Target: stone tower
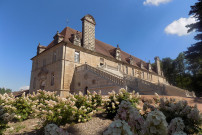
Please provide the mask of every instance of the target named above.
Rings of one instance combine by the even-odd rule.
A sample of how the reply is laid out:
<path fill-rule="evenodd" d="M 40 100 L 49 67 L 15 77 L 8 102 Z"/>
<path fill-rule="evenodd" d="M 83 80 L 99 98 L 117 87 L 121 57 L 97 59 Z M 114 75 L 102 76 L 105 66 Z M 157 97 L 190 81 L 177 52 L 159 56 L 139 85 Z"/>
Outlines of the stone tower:
<path fill-rule="evenodd" d="M 160 60 L 158 56 L 156 57 L 155 58 L 156 70 L 157 74 L 160 75 L 161 75 L 161 73 Z"/>
<path fill-rule="evenodd" d="M 92 17 L 94 16 L 92 16 L 88 14 L 89 15 L 84 16 L 81 20 L 82 20 L 82 37 L 83 35 L 82 41 L 82 45 L 83 47 L 92 51 L 94 51 L 95 47 L 95 27 L 96 23 L 94 18 Z"/>

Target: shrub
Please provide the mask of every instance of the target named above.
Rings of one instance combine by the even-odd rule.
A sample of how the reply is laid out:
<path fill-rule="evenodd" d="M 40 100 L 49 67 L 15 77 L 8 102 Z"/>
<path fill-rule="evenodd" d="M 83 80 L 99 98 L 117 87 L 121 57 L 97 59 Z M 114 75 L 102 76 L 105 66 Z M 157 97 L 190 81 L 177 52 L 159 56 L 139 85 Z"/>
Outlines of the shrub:
<path fill-rule="evenodd" d="M 16 100 L 12 103 L 12 106 L 16 108 L 16 111 L 15 112 L 18 117 L 16 118 L 21 121 L 25 120 L 29 118 L 33 112 L 32 107 L 33 103 L 32 105 L 32 100 L 30 100 L 27 96 L 26 98 L 25 93 L 23 93 L 22 97 L 18 97 L 14 99 Z"/>
<path fill-rule="evenodd" d="M 169 135 L 173 135 L 174 133 L 183 132 L 185 126 L 182 119 L 179 117 L 180 118 L 176 118 L 172 119 L 168 127 L 168 131 Z"/>
<path fill-rule="evenodd" d="M 193 107 L 189 106 L 187 102 L 188 101 L 182 100 L 178 101 L 174 99 L 170 98 L 171 99 L 162 98 L 160 99 L 159 110 L 163 112 L 166 117 L 167 122 L 170 123 L 172 119 L 173 119 L 177 117 L 183 118 L 182 119 L 185 125 L 185 127 L 184 131 L 188 134 L 197 134 L 200 130 L 201 121 L 202 121 L 200 112 L 199 111 L 197 108 L 197 106 Z"/>
<path fill-rule="evenodd" d="M 115 120 L 119 120 L 118 119 L 126 121 L 131 128 L 132 132 L 136 134 L 141 134 L 141 133 L 143 129 L 144 121 L 145 121 L 143 117 L 141 116 L 139 112 L 136 108 L 132 107 L 132 105 L 129 101 L 125 101 L 123 100 L 119 106 L 119 108 L 115 117 Z"/>
<path fill-rule="evenodd" d="M 165 115 L 160 111 L 157 110 L 149 112 L 149 114 L 147 116 L 145 123 L 145 131 L 144 131 L 145 133 L 143 134 L 154 135 L 167 135 L 167 131 L 168 133 L 167 128 L 168 124 L 167 124 Z"/>
<path fill-rule="evenodd" d="M 89 91 L 86 92 L 88 93 L 88 96 L 91 99 L 92 104 L 94 105 L 93 107 L 96 109 L 97 107 L 102 105 L 102 96 L 101 96 L 101 91 L 98 94 L 95 91 L 93 93 L 90 93 Z M 90 97 L 91 97 L 91 98 Z"/>
<path fill-rule="evenodd" d="M 139 101 L 139 97 L 140 97 L 138 93 L 137 92 L 136 96 L 134 92 L 132 93 L 127 92 L 125 89 L 120 89 L 118 94 L 114 94 L 116 93 L 113 91 L 110 93 L 109 94 L 109 98 L 105 103 L 105 109 L 106 107 L 105 113 L 106 113 L 108 118 L 113 119 L 115 116 L 119 107 L 118 107 L 119 105 L 123 100 L 131 102 L 132 106 L 135 107 L 136 107 L 136 106 Z"/>
<path fill-rule="evenodd" d="M 58 125 L 52 124 L 47 124 L 44 129 L 45 131 L 45 135 L 71 135 L 66 131 L 65 131 L 57 126 Z"/>
<path fill-rule="evenodd" d="M 1 105 L 0 106 L 0 134 L 3 134 L 3 132 L 8 126 L 7 127 L 8 122 L 12 120 L 15 116 L 15 114 L 11 112 L 13 112 L 11 109 L 4 107 Z"/>
<path fill-rule="evenodd" d="M 113 121 L 105 132 L 103 132 L 103 135 L 133 135 L 133 134 L 129 125 L 124 121 L 118 120 L 114 120 L 116 121 Z"/>

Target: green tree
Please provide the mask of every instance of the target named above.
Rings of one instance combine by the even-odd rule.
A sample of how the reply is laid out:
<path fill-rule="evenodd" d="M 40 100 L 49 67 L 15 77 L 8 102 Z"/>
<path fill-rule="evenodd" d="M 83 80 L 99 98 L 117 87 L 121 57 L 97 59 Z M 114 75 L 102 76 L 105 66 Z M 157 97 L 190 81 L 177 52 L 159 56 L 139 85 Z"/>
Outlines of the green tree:
<path fill-rule="evenodd" d="M 174 60 L 168 57 L 167 58 L 163 58 L 161 62 L 162 70 L 164 74 L 164 75 L 169 83 L 173 85 L 181 88 L 190 90 L 192 89 L 191 84 L 192 80 L 192 76 L 190 74 L 187 69 L 187 62 L 185 58 L 184 53 L 180 53 L 176 59 L 174 59 Z"/>
<path fill-rule="evenodd" d="M 197 0 L 199 1 L 194 4 L 196 5 L 191 6 L 191 11 L 190 9 L 189 15 L 193 15 L 196 18 L 197 22 L 189 25 L 187 27 L 189 28 L 188 32 L 190 32 L 194 30 L 197 32 L 196 36 L 193 38 L 196 40 L 198 40 L 198 42 L 194 44 L 190 47 L 189 46 L 187 51 L 185 51 L 185 58 L 187 59 L 189 66 L 190 67 L 188 67 L 192 74 L 192 78 L 193 82 L 192 87 L 193 85 L 193 90 L 195 91 L 198 96 L 202 96 L 202 91 L 201 93 L 202 87 L 202 51 L 202 0 Z"/>
<path fill-rule="evenodd" d="M 174 78 L 173 71 L 174 73 L 173 64 L 173 60 L 171 58 L 167 57 L 168 58 L 163 58 L 161 62 L 162 70 L 164 74 L 164 75 L 169 83 L 173 85 L 174 85 Z"/>
<path fill-rule="evenodd" d="M 11 89 L 6 88 L 2 87 L 4 88 L 0 88 L 0 94 L 9 93 L 13 92 L 12 91 Z"/>

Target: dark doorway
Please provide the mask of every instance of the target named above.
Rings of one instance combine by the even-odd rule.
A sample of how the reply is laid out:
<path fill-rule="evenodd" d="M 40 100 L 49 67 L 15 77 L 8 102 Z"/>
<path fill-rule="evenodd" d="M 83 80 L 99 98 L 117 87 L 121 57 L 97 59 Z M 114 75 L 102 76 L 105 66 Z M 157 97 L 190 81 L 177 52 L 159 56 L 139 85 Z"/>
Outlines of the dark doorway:
<path fill-rule="evenodd" d="M 84 95 L 88 95 L 87 94 L 88 87 L 86 86 L 84 90 Z"/>

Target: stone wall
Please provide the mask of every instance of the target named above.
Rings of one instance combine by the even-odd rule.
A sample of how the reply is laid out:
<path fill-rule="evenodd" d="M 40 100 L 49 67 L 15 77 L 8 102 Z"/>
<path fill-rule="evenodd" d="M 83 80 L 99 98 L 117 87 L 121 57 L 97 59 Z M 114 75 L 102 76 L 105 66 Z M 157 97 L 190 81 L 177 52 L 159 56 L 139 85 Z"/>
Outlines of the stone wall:
<path fill-rule="evenodd" d="M 62 44 L 60 45 L 54 46 L 54 47 L 38 55 L 32 59 L 32 68 L 31 75 L 30 88 L 30 92 L 36 91 L 37 90 L 41 88 L 42 82 L 45 87 L 44 88 L 44 89 L 52 91 L 61 89 L 61 84 L 62 66 L 62 50 L 63 52 Z M 51 85 L 51 75 L 54 74 L 54 85 Z M 53 53 L 56 53 L 56 58 L 53 62 Z M 35 89 L 34 86 L 34 82 L 35 84 Z M 38 60 L 38 65 L 37 63 Z"/>

